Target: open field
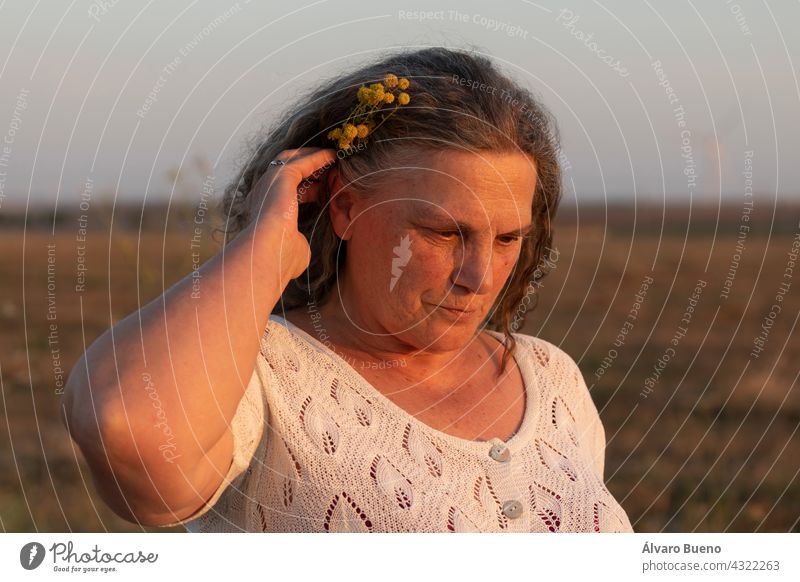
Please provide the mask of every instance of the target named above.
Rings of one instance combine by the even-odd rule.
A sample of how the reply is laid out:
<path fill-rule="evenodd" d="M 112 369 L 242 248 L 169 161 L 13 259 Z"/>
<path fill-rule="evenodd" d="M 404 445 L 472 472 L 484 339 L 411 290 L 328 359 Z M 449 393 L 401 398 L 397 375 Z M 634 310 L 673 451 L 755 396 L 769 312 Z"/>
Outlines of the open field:
<path fill-rule="evenodd" d="M 800 348 L 796 327 L 800 313 L 800 262 L 790 271 L 791 252 L 799 232 L 800 208 L 764 209 L 744 224 L 740 208 L 726 208 L 717 222 L 717 209 L 674 209 L 663 222 L 660 209 L 563 208 L 556 230 L 557 266 L 544 281 L 538 309 L 530 314 L 525 331 L 559 345 L 578 362 L 607 428 L 607 485 L 626 510 L 636 531 L 800 531 L 800 439 L 796 433 L 800 424 Z M 85 259 L 86 287 L 77 293 L 77 220 L 62 215 L 54 232 L 46 219 L 27 229 L 5 223 L 0 234 L 0 392 L 0 528 L 4 531 L 138 531 L 143 529 L 118 518 L 98 500 L 84 463 L 57 417 L 57 359 L 66 373 L 90 342 L 114 323 L 152 299 L 192 270 L 189 221 L 173 220 L 168 230 L 154 226 L 138 231 L 138 209 L 110 231 L 100 219 L 90 218 Z M 219 250 L 206 232 L 203 237 L 202 260 Z M 50 257 L 54 270 L 48 275 L 48 245 L 54 245 Z M 745 237 L 737 239 L 742 224 L 751 226 Z M 753 355 L 759 333 L 763 350 Z M 770 319 L 773 304 L 780 304 L 780 312 Z M 651 281 L 643 297 L 642 281 Z"/>

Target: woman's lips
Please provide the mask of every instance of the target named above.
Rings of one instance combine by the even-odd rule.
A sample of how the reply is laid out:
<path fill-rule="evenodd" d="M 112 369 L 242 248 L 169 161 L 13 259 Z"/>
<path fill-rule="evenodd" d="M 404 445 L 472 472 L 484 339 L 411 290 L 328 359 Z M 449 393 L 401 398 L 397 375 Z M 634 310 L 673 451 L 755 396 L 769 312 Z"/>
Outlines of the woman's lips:
<path fill-rule="evenodd" d="M 440 312 L 450 317 L 454 317 L 458 319 L 469 317 L 476 313 L 476 309 L 463 309 L 453 308 L 441 305 L 437 305 L 439 306 L 435 306 Z"/>

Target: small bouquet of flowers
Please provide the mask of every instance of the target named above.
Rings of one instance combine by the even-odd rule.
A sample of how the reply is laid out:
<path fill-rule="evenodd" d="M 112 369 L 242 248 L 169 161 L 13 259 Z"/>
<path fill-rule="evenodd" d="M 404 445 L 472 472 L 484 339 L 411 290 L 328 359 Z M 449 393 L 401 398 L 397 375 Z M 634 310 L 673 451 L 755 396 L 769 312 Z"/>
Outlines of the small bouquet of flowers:
<path fill-rule="evenodd" d="M 341 126 L 330 131 L 327 135 L 328 139 L 335 141 L 340 149 L 347 149 L 354 147 L 360 149 L 367 143 L 367 138 L 402 106 L 410 103 L 410 95 L 404 91 L 411 85 L 407 78 L 400 78 L 390 73 L 385 76 L 383 83 L 374 83 L 367 87 L 363 85 L 357 91 L 358 104 Z M 373 119 L 379 108 L 394 103 L 395 107 L 388 113 L 381 113 L 381 119 L 378 123 Z"/>

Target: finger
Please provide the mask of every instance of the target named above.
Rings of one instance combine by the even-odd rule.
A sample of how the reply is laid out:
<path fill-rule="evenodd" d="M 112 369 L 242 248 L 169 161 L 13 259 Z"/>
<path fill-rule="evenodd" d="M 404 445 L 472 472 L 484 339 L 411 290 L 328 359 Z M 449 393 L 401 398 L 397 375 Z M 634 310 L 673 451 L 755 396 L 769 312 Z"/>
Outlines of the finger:
<path fill-rule="evenodd" d="M 284 165 L 274 166 L 279 170 L 278 179 L 290 181 L 296 188 L 301 185 L 305 186 L 322 181 L 322 176 L 337 162 L 336 150 L 332 149 L 319 149 L 289 160 Z"/>
<path fill-rule="evenodd" d="M 331 148 L 307 147 L 303 147 L 299 148 L 282 150 L 276 155 L 275 159 L 287 162 L 296 160 L 317 152 L 324 151 Z"/>
<path fill-rule="evenodd" d="M 297 155 L 290 160 L 285 155 L 292 150 L 281 151 L 277 158 L 286 160 L 285 165 L 270 166 L 257 182 L 254 190 L 260 193 L 252 198 L 258 199 L 258 205 L 272 204 L 266 201 L 273 196 L 279 196 L 283 201 L 276 201 L 279 207 L 290 213 L 298 212 L 297 206 L 301 203 L 317 200 L 320 184 L 307 182 L 304 178 L 320 176 L 328 169 L 334 165 L 337 159 L 336 150 L 330 149 L 312 148 L 306 153 Z"/>
<path fill-rule="evenodd" d="M 277 154 L 276 159 L 287 160 L 295 157 L 299 157 L 315 151 L 318 151 L 322 148 L 314 147 L 300 147 L 302 148 L 297 148 L 282 150 Z"/>
<path fill-rule="evenodd" d="M 297 203 L 302 204 L 320 201 L 320 192 L 321 184 L 317 181 L 304 180 L 297 186 Z"/>

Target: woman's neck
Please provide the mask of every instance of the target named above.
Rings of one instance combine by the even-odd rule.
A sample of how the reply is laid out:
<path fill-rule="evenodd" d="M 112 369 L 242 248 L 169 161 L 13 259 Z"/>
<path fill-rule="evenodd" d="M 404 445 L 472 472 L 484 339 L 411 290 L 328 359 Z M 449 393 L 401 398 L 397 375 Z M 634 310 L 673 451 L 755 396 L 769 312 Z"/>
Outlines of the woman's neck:
<path fill-rule="evenodd" d="M 343 309 L 336 292 L 328 300 L 311 308 L 300 308 L 287 312 L 286 318 L 318 340 L 328 339 L 334 351 L 348 361 L 356 361 L 358 366 L 390 369 L 411 381 L 430 380 L 438 376 L 452 380 L 470 374 L 467 370 L 472 370 L 485 364 L 488 359 L 497 360 L 489 341 L 482 332 L 477 334 L 467 344 L 451 351 L 427 351 L 402 341 L 388 330 L 378 328 L 377 324 Z"/>

